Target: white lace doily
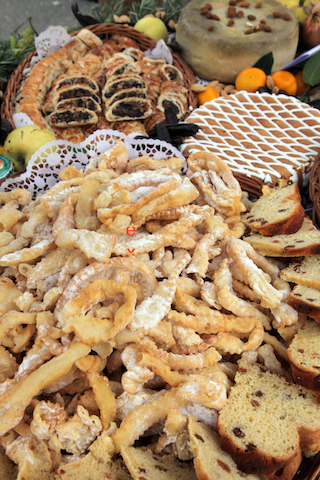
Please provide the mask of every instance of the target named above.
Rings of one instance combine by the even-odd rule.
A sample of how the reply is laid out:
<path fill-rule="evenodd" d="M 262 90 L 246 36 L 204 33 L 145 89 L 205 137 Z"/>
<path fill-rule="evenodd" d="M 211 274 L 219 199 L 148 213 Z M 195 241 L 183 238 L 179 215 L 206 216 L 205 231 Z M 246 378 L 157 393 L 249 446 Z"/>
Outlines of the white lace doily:
<path fill-rule="evenodd" d="M 18 188 L 26 188 L 32 195 L 34 200 L 37 195 L 42 193 L 55 184 L 59 179 L 59 173 L 66 167 L 70 165 L 74 166 L 79 170 L 85 170 L 88 162 L 115 145 L 116 141 L 123 140 L 125 143 L 131 159 L 144 155 L 156 159 L 154 160 L 167 159 L 174 156 L 183 159 L 184 157 L 180 151 L 167 142 L 151 139 L 134 139 L 135 134 L 126 135 L 116 130 L 103 130 L 98 130 L 89 136 L 82 143 L 76 144 L 62 140 L 55 140 L 44 145 L 33 155 L 28 163 L 26 171 L 17 176 L 5 179 L 0 186 L 0 191 L 6 191 Z"/>
<path fill-rule="evenodd" d="M 45 30 L 35 37 L 35 44 L 37 55 L 34 55 L 31 60 L 30 67 L 24 70 L 24 74 L 28 73 L 35 64 L 47 55 L 52 52 L 60 48 L 68 43 L 72 40 L 72 36 L 68 34 L 66 28 L 59 26 L 51 26 Z"/>
<path fill-rule="evenodd" d="M 145 56 L 161 57 L 165 58 L 167 63 L 172 65 L 173 61 L 173 57 L 171 52 L 167 45 L 163 39 L 160 39 L 157 43 L 155 48 L 151 50 L 152 49 L 148 49 L 144 52 Z"/>

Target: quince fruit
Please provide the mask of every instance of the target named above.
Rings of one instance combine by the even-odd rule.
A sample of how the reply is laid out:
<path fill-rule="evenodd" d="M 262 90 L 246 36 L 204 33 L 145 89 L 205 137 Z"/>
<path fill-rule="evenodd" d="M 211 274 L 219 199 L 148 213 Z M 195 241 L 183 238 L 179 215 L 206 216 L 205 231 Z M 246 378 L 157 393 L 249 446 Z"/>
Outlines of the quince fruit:
<path fill-rule="evenodd" d="M 286 7 L 292 11 L 293 11 L 295 7 L 298 8 L 299 6 L 299 0 L 279 0 L 280 2 L 281 3 L 286 6 Z"/>
<path fill-rule="evenodd" d="M 51 141 L 56 139 L 53 133 L 46 129 L 37 125 L 27 125 L 25 126 L 19 127 L 11 131 L 4 142 L 4 155 L 12 161 L 15 171 L 20 171 L 25 169 L 28 162 L 34 153 L 43 145 Z"/>
<path fill-rule="evenodd" d="M 299 7 L 293 11 L 294 16 L 295 16 L 300 23 L 303 23 L 306 19 L 308 16 L 308 15 L 305 11 L 303 6 Z"/>
<path fill-rule="evenodd" d="M 166 26 L 162 20 L 156 17 L 152 16 L 146 16 L 141 19 L 134 25 L 134 29 L 135 29 L 147 35 L 158 42 L 161 38 L 167 43 L 168 35 L 168 31 Z"/>

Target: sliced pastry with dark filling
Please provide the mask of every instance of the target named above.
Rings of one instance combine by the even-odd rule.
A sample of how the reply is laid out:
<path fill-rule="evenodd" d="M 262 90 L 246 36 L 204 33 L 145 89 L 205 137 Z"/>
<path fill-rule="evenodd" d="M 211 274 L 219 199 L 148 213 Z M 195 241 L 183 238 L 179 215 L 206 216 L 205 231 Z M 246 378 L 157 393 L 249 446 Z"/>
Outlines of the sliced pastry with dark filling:
<path fill-rule="evenodd" d="M 145 89 L 146 85 L 144 81 L 140 75 L 128 74 L 128 75 L 124 74 L 122 75 L 114 76 L 107 80 L 106 84 L 102 92 L 102 100 L 105 101 L 117 92 L 124 89 L 140 88 Z"/>
<path fill-rule="evenodd" d="M 130 88 L 132 89 L 127 89 L 121 90 L 117 92 L 109 98 L 107 99 L 105 103 L 105 107 L 108 108 L 117 101 L 126 98 L 133 97 L 146 99 L 148 98 L 147 93 L 147 89 L 143 88 Z"/>
<path fill-rule="evenodd" d="M 58 102 L 56 108 L 57 110 L 61 109 L 70 108 L 86 108 L 92 110 L 96 112 L 101 112 L 101 105 L 92 97 L 86 96 L 81 97 L 71 98 L 70 98 L 62 100 Z"/>
<path fill-rule="evenodd" d="M 182 73 L 178 68 L 173 65 L 169 64 L 165 64 L 160 67 L 159 72 L 160 76 L 163 81 L 172 80 L 177 80 L 182 83 L 184 84 L 184 78 Z"/>
<path fill-rule="evenodd" d="M 55 111 L 49 115 L 49 122 L 52 127 L 63 128 L 73 126 L 84 126 L 92 124 L 97 124 L 98 120 L 97 114 L 92 110 L 85 108 L 69 107 L 71 108 L 67 108 L 59 109 Z"/>
<path fill-rule="evenodd" d="M 105 116 L 108 121 L 133 120 L 139 120 L 147 118 L 152 112 L 151 103 L 148 99 L 135 97 L 129 97 L 119 100 L 115 101 L 107 110 Z"/>
<path fill-rule="evenodd" d="M 188 108 L 188 103 L 186 95 L 182 93 L 177 93 L 165 92 L 160 95 L 158 99 L 157 107 L 160 111 L 165 113 L 166 108 L 171 107 L 175 113 L 178 119 L 180 119 L 184 115 Z"/>
<path fill-rule="evenodd" d="M 89 86 L 81 84 L 77 84 L 77 85 L 68 86 L 68 85 L 65 86 L 56 91 L 56 93 L 54 99 L 54 103 L 57 103 L 56 104 L 62 100 L 69 98 L 74 98 L 86 96 L 90 96 L 94 98 L 99 104 L 100 100 L 98 96 L 95 91 L 90 88 Z"/>
<path fill-rule="evenodd" d="M 62 87 L 80 85 L 85 85 L 92 89 L 94 92 L 98 92 L 99 88 L 96 82 L 91 78 L 87 76 L 81 75 L 79 76 L 67 76 L 59 80 L 56 85 L 55 89 L 58 90 L 62 88 Z"/>

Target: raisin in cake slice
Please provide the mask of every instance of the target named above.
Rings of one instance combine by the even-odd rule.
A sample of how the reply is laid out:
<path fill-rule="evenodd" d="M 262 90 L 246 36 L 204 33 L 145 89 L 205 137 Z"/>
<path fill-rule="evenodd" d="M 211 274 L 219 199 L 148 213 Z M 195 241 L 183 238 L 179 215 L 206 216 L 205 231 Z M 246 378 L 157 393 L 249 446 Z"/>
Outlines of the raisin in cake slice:
<path fill-rule="evenodd" d="M 318 322 L 320 322 L 320 290 L 308 287 L 307 286 L 298 284 L 293 289 L 289 295 L 286 300 L 287 303 L 300 313 L 308 316 L 312 318 Z"/>
<path fill-rule="evenodd" d="M 302 285 L 320 290 L 320 255 L 315 255 L 311 256 L 308 256 L 299 261 L 291 263 L 289 266 L 281 270 L 280 275 L 281 278 L 286 281 Z"/>
<path fill-rule="evenodd" d="M 194 416 L 188 419 L 189 446 L 194 456 L 193 460 L 198 479 L 227 480 L 242 480 L 244 477 L 248 480 L 261 480 L 265 476 L 246 474 L 239 469 L 230 455 L 221 449 L 220 444 L 220 438 L 217 432 L 202 422 L 196 420 Z"/>
<path fill-rule="evenodd" d="M 243 238 L 246 241 L 259 253 L 265 256 L 278 257 L 295 257 L 315 255 L 320 254 L 320 230 L 314 230 L 312 224 L 309 219 L 305 219 L 301 228 L 295 234 L 284 234 L 274 235 L 270 237 L 263 236 L 258 233 L 254 233 Z"/>
<path fill-rule="evenodd" d="M 294 337 L 287 351 L 288 359 L 290 361 L 292 368 L 292 374 L 295 382 L 313 391 L 320 404 L 320 324 L 312 320 L 306 320 L 303 326 L 298 331 Z"/>
<path fill-rule="evenodd" d="M 265 236 L 270 236 L 278 234 L 292 234 L 296 232 L 301 228 L 305 214 L 304 209 L 301 203 L 301 196 L 298 186 L 294 183 L 289 184 L 273 188 L 264 187 L 262 196 L 257 201 L 253 203 L 249 212 L 241 215 L 241 219 L 247 227 Z"/>
<path fill-rule="evenodd" d="M 146 448 L 122 447 L 121 450 L 121 455 L 130 473 L 134 480 L 187 480 L 198 480 L 192 463 L 181 461 L 173 455 L 159 455 Z"/>
<path fill-rule="evenodd" d="M 271 478 L 276 478 L 274 474 L 283 468 L 279 478 L 289 480 L 293 477 L 299 466 L 302 453 L 311 454 L 318 452 L 320 448 L 320 411 L 315 395 L 310 391 L 299 385 L 288 383 L 286 379 L 268 370 L 260 364 L 251 365 L 242 358 L 239 362 L 239 369 L 235 377 L 235 384 L 231 389 L 226 405 L 220 412 L 217 424 L 217 428 L 221 438 L 221 447 L 232 455 L 233 459 L 241 470 L 249 473 L 264 474 Z"/>

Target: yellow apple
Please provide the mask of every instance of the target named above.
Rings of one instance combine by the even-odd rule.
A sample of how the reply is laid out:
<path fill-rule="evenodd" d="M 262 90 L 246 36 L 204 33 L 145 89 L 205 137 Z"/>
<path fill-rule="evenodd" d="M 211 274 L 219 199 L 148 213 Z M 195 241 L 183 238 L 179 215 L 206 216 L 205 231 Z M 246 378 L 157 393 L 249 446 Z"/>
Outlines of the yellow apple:
<path fill-rule="evenodd" d="M 162 39 L 167 43 L 168 33 L 167 28 L 163 21 L 156 17 L 152 16 L 148 16 L 141 19 L 134 25 L 134 29 L 135 29 L 147 35 L 153 39 L 157 41 Z"/>
<path fill-rule="evenodd" d="M 279 0 L 280 2 L 281 3 L 287 7 L 288 9 L 292 10 L 299 7 L 299 0 Z"/>
<path fill-rule="evenodd" d="M 293 12 L 294 15 L 301 24 L 305 21 L 308 16 L 308 14 L 304 11 L 304 7 L 297 7 Z"/>
<path fill-rule="evenodd" d="M 19 171 L 24 170 L 33 153 L 37 151 L 41 146 L 51 141 L 56 139 L 53 133 L 46 129 L 36 125 L 27 125 L 25 126 L 19 127 L 11 131 L 4 142 L 4 155 L 12 161 L 15 171 Z"/>

